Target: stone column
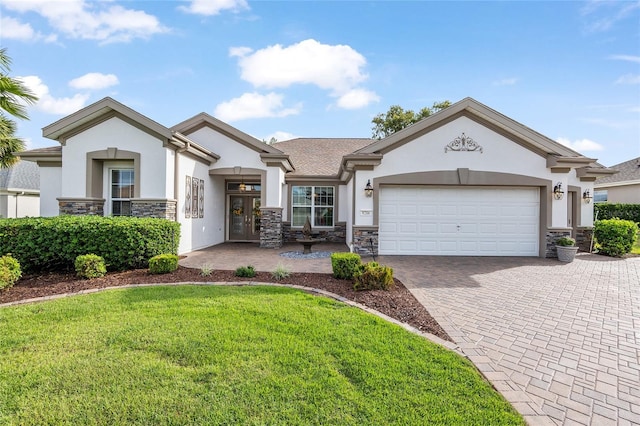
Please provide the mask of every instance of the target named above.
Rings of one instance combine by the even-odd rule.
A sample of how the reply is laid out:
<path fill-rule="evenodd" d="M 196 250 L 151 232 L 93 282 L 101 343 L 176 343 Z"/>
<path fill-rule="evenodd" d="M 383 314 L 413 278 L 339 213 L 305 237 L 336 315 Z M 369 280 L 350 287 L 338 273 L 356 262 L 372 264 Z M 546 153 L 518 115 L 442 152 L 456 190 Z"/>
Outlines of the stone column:
<path fill-rule="evenodd" d="M 174 221 L 176 220 L 176 212 L 177 204 L 176 200 L 166 199 L 131 199 L 131 215 L 135 217 L 139 217 L 162 218 Z"/>
<path fill-rule="evenodd" d="M 93 215 L 104 216 L 104 207 L 105 199 L 99 198 L 57 198 L 59 205 L 59 215 Z"/>
<path fill-rule="evenodd" d="M 379 240 L 378 233 L 378 226 L 353 226 L 353 251 L 363 256 L 378 256 L 378 251 Z"/>
<path fill-rule="evenodd" d="M 282 208 L 274 207 L 260 207 L 261 214 L 260 221 L 260 248 L 280 248 L 283 244 L 283 233 Z"/>

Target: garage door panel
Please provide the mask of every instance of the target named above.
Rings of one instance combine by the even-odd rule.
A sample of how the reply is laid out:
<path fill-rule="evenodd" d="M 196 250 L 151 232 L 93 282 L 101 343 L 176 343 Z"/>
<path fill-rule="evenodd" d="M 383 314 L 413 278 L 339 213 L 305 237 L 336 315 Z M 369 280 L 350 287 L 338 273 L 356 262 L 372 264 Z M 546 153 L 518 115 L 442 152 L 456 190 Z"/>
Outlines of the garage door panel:
<path fill-rule="evenodd" d="M 382 187 L 380 191 L 379 220 L 380 228 L 380 254 L 477 255 L 508 255 L 537 256 L 539 244 L 539 190 L 535 188 L 487 188 L 453 187 L 442 188 L 407 186 Z"/>

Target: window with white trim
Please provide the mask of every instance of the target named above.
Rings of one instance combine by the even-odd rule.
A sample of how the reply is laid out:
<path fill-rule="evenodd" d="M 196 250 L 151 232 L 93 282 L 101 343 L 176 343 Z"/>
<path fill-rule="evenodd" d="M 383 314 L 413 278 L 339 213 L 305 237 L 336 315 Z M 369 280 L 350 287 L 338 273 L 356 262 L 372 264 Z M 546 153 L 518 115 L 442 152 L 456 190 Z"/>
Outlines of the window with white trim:
<path fill-rule="evenodd" d="M 131 200 L 134 196 L 134 169 L 110 169 L 110 197 L 111 215 L 116 216 L 131 216 Z"/>
<path fill-rule="evenodd" d="M 308 216 L 313 227 L 334 227 L 335 188 L 331 186 L 292 186 L 292 206 L 291 225 L 294 227 L 303 227 Z"/>

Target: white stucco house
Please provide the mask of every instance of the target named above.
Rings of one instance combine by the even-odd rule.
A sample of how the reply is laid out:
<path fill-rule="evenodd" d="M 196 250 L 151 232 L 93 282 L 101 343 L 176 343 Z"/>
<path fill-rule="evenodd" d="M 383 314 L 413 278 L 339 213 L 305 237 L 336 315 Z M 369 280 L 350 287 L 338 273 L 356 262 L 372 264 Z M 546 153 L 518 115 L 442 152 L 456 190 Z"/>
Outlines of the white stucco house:
<path fill-rule="evenodd" d="M 0 168 L 0 218 L 15 218 L 40 215 L 39 194 L 39 168 L 35 163 L 21 161 L 9 168 Z"/>
<path fill-rule="evenodd" d="M 277 247 L 296 238 L 308 216 L 316 233 L 330 241 L 341 241 L 360 253 L 499 256 L 554 256 L 553 241 L 560 235 L 588 236 L 593 223 L 593 205 L 582 194 L 592 194 L 595 178 L 612 173 L 601 165 L 470 98 L 465 99 L 385 139 L 296 139 L 268 145 L 204 112 L 168 128 L 108 97 L 43 128 L 43 135 L 59 143 L 56 147 L 32 150 L 21 154 L 24 160 L 35 161 L 40 167 L 41 215 L 78 214 L 156 216 L 181 222 L 180 253 L 230 241 L 258 241 L 263 248 Z"/>

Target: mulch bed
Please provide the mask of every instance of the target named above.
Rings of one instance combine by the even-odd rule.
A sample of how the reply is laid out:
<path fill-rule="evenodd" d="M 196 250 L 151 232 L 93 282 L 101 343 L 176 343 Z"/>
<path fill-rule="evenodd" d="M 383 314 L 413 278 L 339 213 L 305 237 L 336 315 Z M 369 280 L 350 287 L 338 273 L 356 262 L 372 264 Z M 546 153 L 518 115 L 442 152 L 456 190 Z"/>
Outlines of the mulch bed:
<path fill-rule="evenodd" d="M 72 293 L 90 289 L 150 283 L 205 282 L 237 282 L 248 281 L 299 285 L 328 291 L 376 310 L 425 332 L 433 334 L 445 340 L 453 341 L 443 329 L 400 281 L 395 280 L 396 286 L 388 291 L 379 290 L 363 291 L 354 291 L 351 281 L 334 279 L 331 274 L 309 273 L 292 273 L 287 279 L 275 280 L 269 272 L 258 272 L 254 278 L 235 277 L 234 271 L 214 270 L 210 276 L 203 277 L 199 270 L 180 266 L 177 270 L 171 273 L 159 275 L 150 274 L 146 269 L 107 273 L 105 277 L 88 280 L 78 279 L 74 273 L 47 273 L 39 275 L 28 275 L 23 277 L 11 288 L 0 291 L 0 303 L 5 303 L 57 294 Z"/>

